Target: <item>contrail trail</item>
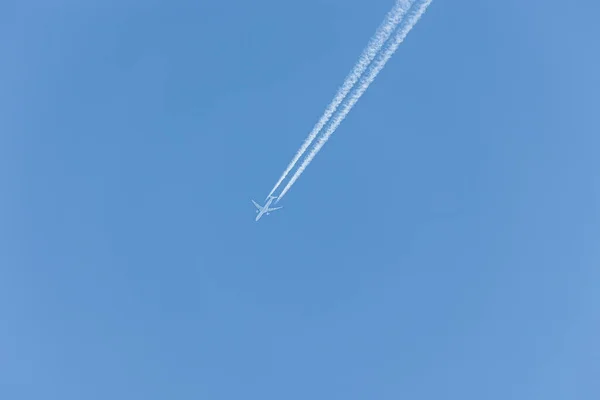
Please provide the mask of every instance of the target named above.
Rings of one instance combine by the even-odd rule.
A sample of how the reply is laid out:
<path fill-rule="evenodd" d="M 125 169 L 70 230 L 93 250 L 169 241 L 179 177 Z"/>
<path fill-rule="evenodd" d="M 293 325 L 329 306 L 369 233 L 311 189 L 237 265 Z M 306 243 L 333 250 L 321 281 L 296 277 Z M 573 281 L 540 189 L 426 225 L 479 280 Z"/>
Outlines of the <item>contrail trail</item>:
<path fill-rule="evenodd" d="M 417 0 L 415 8 L 411 10 L 405 21 L 401 26 L 392 41 L 379 56 L 370 69 L 366 76 L 362 78 L 358 86 L 338 114 L 333 119 L 331 124 L 305 159 L 295 173 L 276 200 L 276 203 L 283 198 L 323 146 L 345 118 L 379 73 L 420 18 L 433 0 Z"/>
<path fill-rule="evenodd" d="M 414 0 L 396 0 L 394 7 L 390 10 L 363 52 L 358 61 L 349 74 L 342 85 L 338 90 L 333 100 L 327 107 L 325 111 L 289 164 L 286 169 L 270 192 L 267 198 L 275 192 L 326 124 L 363 74 L 402 20 Z"/>

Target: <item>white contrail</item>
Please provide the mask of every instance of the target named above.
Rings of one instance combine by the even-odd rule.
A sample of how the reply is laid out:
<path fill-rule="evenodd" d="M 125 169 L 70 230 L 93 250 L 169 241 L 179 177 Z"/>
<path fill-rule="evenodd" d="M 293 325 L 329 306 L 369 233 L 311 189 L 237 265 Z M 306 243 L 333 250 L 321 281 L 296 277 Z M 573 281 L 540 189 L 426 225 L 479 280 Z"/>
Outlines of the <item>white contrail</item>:
<path fill-rule="evenodd" d="M 363 52 L 358 61 L 349 74 L 331 102 L 327 107 L 325 111 L 289 164 L 286 169 L 270 192 L 267 198 L 275 192 L 329 120 L 376 56 L 395 30 L 414 0 L 396 0 L 394 7 L 390 10 Z"/>
<path fill-rule="evenodd" d="M 368 88 L 408 34 L 418 21 L 433 0 L 417 0 L 415 8 L 411 10 L 405 21 L 402 24 L 392 41 L 379 56 L 372 66 L 367 74 L 362 79 L 355 91 L 344 105 L 341 110 L 332 120 L 330 125 L 297 170 L 286 186 L 278 197 L 276 202 L 282 199 L 330 137 L 335 131 L 353 107 Z"/>

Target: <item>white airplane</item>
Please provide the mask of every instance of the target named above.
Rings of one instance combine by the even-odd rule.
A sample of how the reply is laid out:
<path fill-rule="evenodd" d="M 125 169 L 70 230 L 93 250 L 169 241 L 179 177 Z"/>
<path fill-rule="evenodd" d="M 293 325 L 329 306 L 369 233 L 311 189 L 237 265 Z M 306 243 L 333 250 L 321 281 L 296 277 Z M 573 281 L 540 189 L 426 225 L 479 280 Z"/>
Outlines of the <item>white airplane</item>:
<path fill-rule="evenodd" d="M 270 208 L 269 207 L 273 201 L 273 200 L 277 198 L 273 196 L 269 196 L 267 202 L 264 207 L 257 204 L 253 199 L 252 202 L 254 204 L 257 209 L 256 211 L 258 214 L 255 220 L 256 221 L 258 221 L 264 214 L 269 215 L 270 212 L 283 208 L 284 207 L 280 207 Z"/>

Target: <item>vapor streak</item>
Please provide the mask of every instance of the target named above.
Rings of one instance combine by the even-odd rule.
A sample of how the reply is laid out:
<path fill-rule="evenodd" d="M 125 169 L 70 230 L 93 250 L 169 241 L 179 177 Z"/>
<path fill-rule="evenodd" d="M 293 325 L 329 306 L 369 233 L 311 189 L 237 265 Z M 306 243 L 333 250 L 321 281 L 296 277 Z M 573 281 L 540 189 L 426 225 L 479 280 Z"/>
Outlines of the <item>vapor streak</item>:
<path fill-rule="evenodd" d="M 367 73 L 361 80 L 358 86 L 350 97 L 344 104 L 341 110 L 332 120 L 330 125 L 304 160 L 278 197 L 277 201 L 281 200 L 297 180 L 338 127 L 371 84 L 388 61 L 429 6 L 432 0 L 417 0 L 415 7 L 410 10 L 408 15 L 401 25 L 398 31 L 388 46 L 379 55 Z"/>
<path fill-rule="evenodd" d="M 351 90 L 358 81 L 402 20 L 405 14 L 410 7 L 413 0 L 397 0 L 394 6 L 388 13 L 374 35 L 371 39 L 351 71 L 327 108 L 289 164 L 267 197 L 271 196 L 278 188 L 324 127 Z"/>

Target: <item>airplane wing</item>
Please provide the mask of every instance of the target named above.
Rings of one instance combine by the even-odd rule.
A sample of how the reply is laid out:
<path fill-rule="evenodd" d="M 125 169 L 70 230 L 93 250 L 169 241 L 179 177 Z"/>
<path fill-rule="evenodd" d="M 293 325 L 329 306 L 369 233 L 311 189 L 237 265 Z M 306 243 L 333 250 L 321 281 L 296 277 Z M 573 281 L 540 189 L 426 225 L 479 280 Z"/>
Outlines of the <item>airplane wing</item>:
<path fill-rule="evenodd" d="M 270 212 L 281 209 L 282 208 L 284 207 L 277 207 L 275 208 L 270 208 L 269 207 L 268 212 Z"/>
<path fill-rule="evenodd" d="M 258 210 L 262 210 L 262 207 L 253 200 L 251 200 L 252 202 Z"/>

